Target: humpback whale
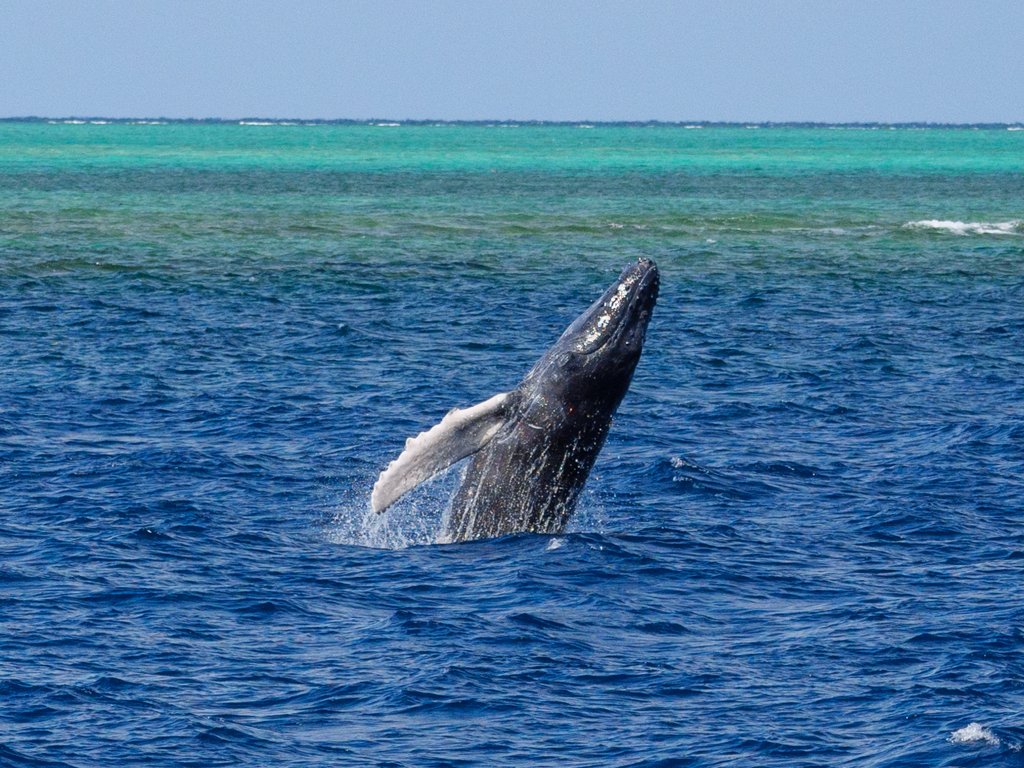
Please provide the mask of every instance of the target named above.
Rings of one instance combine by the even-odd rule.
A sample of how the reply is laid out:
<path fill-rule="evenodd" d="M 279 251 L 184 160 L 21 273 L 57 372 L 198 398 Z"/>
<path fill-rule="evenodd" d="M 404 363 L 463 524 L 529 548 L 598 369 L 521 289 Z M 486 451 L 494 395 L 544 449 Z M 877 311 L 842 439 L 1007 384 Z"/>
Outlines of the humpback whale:
<path fill-rule="evenodd" d="M 433 428 L 407 440 L 404 451 L 381 473 L 371 493 L 372 511 L 381 513 L 404 494 L 461 459 L 473 456 L 460 482 L 438 542 L 445 543 L 495 537 L 518 532 L 557 533 L 563 530 L 572 514 L 591 469 L 609 431 L 613 415 L 627 391 L 639 359 L 659 287 L 659 272 L 653 260 L 642 258 L 628 266 L 600 298 L 580 315 L 511 392 L 498 394 L 470 408 L 452 410 Z"/>

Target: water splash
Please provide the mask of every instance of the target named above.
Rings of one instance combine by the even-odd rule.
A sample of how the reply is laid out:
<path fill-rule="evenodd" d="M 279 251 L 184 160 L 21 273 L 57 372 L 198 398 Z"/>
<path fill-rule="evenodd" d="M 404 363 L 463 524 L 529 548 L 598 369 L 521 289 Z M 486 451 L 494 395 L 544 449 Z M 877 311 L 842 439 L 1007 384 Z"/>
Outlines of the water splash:
<path fill-rule="evenodd" d="M 967 743 L 982 742 L 993 746 L 1000 745 L 1000 740 L 993 733 L 993 732 L 975 721 L 963 728 L 952 732 L 950 739 L 951 743 Z"/>
<path fill-rule="evenodd" d="M 359 490 L 354 489 L 333 514 L 326 539 L 334 543 L 380 549 L 401 549 L 434 544 L 445 529 L 453 495 L 466 465 L 464 460 L 440 473 L 406 495 L 382 513 L 374 513 L 370 506 L 370 489 L 373 481 L 367 480 Z"/>

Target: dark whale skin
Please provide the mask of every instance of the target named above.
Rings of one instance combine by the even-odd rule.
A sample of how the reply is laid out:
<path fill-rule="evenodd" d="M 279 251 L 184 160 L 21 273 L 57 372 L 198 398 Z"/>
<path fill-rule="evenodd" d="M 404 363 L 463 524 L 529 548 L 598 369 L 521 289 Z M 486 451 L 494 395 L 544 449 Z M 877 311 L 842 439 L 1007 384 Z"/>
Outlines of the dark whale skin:
<path fill-rule="evenodd" d="M 593 305 L 569 326 L 554 346 L 542 356 L 508 398 L 506 422 L 485 447 L 473 455 L 455 494 L 440 543 L 496 537 L 519 532 L 560 533 L 571 517 L 590 472 L 608 434 L 614 413 L 625 395 L 640 358 L 647 328 L 659 291 L 659 271 L 651 259 L 641 259 L 625 268 L 617 281 Z"/>

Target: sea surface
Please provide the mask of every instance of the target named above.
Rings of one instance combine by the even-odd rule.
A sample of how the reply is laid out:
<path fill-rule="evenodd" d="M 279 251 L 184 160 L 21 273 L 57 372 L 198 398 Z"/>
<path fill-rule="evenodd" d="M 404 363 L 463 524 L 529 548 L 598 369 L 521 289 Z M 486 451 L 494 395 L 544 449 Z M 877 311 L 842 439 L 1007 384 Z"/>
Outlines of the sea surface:
<path fill-rule="evenodd" d="M 668 768 L 672 766 L 1024 766 L 1024 131 L 718 127 L 90 124 L 0 123 L 0 766 L 221 766 L 568 766 Z M 458 466 L 376 518 L 369 510 L 370 487 L 404 442 L 446 414 L 510 389 L 570 322 L 638 256 L 656 259 L 663 279 L 643 358 L 568 531 L 434 546 Z"/>

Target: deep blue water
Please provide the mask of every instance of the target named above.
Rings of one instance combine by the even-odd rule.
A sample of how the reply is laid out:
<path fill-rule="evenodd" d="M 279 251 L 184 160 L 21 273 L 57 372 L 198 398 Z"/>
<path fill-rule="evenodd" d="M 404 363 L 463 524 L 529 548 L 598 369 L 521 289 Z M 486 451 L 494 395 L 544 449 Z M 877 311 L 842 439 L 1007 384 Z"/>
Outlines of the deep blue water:
<path fill-rule="evenodd" d="M 691 142 L 692 167 L 665 167 L 641 129 L 608 129 L 581 149 L 570 129 L 541 131 L 496 147 L 484 129 L 460 129 L 471 147 L 452 151 L 427 127 L 400 146 L 324 170 L 276 160 L 290 151 L 276 139 L 208 140 L 208 127 L 174 138 L 181 156 L 147 166 L 121 126 L 38 126 L 4 141 L 31 145 L 35 165 L 0 164 L 0 766 L 101 766 L 1019 766 L 1024 764 L 1024 238 L 1020 141 L 989 151 L 968 131 L 894 138 L 889 166 L 849 168 L 850 147 L 819 146 L 824 131 L 763 132 L 755 153 L 742 130 L 723 170 L 730 135 L 658 134 L 660 143 Z M 663 282 L 642 361 L 568 532 L 432 546 L 457 469 L 373 519 L 369 487 L 406 440 L 447 413 L 509 389 L 573 319 L 639 254 L 657 259 Z M 541 138 L 564 155 L 556 168 L 514 159 Z M 131 158 L 98 162 L 95 153 L 125 146 Z M 309 128 L 346 143 L 354 128 Z M 798 142 L 813 160 L 790 167 Z"/>

